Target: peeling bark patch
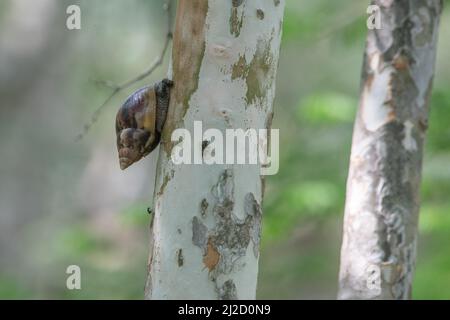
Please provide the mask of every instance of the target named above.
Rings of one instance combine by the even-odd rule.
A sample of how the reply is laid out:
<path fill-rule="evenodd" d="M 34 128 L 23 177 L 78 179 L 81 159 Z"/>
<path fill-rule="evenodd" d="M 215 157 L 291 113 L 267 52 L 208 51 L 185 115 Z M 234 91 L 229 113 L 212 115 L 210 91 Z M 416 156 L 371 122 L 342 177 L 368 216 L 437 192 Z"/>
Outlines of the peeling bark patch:
<path fill-rule="evenodd" d="M 184 263 L 184 259 L 182 251 L 182 249 L 179 249 L 177 252 L 177 261 L 178 267 L 182 267 Z"/>
<path fill-rule="evenodd" d="M 261 232 L 261 219 L 262 215 L 260 206 L 255 198 L 253 193 L 247 193 L 245 197 L 244 209 L 247 216 L 253 217 L 253 222 L 251 228 L 251 237 L 253 244 L 253 251 L 256 259 L 259 255 L 260 236 Z"/>
<path fill-rule="evenodd" d="M 206 226 L 195 216 L 194 215 L 192 222 L 192 240 L 193 244 L 203 249 L 204 251 L 206 248 L 207 240 L 207 236 L 208 230 Z"/>
<path fill-rule="evenodd" d="M 403 141 L 400 137 L 404 136 L 405 129 L 403 124 L 397 123 L 393 123 L 386 126 L 383 131 L 383 140 L 378 143 L 377 154 L 378 161 L 377 166 L 380 173 L 380 179 L 378 183 L 377 208 L 382 217 L 386 227 L 385 231 L 386 251 L 386 256 L 384 261 L 389 261 L 393 256 L 395 261 L 402 255 L 399 251 L 406 242 L 410 242 L 412 239 L 406 239 L 405 230 L 405 226 L 409 226 L 409 219 L 417 214 L 418 192 L 414 191 L 414 187 L 418 182 L 420 178 L 420 174 L 421 152 L 418 154 L 418 145 L 412 154 L 411 150 L 405 150 L 402 145 Z"/>
<path fill-rule="evenodd" d="M 203 199 L 201 202 L 200 206 L 201 210 L 201 214 L 202 218 L 205 218 L 207 214 L 207 210 L 209 205 L 206 199 Z"/>
<path fill-rule="evenodd" d="M 227 274 L 240 269 L 243 265 L 239 263 L 240 258 L 245 256 L 251 240 L 253 244 L 253 250 L 257 258 L 260 239 L 261 213 L 261 208 L 251 192 L 246 196 L 244 210 L 246 214 L 245 219 L 240 219 L 235 216 L 233 212 L 234 206 L 234 178 L 231 170 L 227 169 L 219 177 L 218 181 L 212 188 L 211 193 L 215 200 L 212 211 L 215 221 L 215 227 L 209 230 L 195 215 L 192 221 L 193 235 L 192 240 L 195 245 L 203 249 L 203 263 L 211 274 L 211 280 L 215 282 L 219 274 Z M 205 198 L 200 205 L 205 211 L 209 205 Z"/>
<path fill-rule="evenodd" d="M 232 0 L 232 6 L 234 7 L 238 7 L 245 1 L 243 0 Z"/>
<path fill-rule="evenodd" d="M 243 24 L 244 16 L 244 10 L 239 10 L 237 5 L 235 7 L 233 2 L 233 6 L 231 9 L 230 20 L 229 18 L 230 33 L 235 36 L 233 37 L 238 37 L 240 34 L 241 29 Z M 241 11 L 241 13 L 239 16 L 239 11 Z"/>
<path fill-rule="evenodd" d="M 432 18 L 431 19 L 431 14 L 428 10 L 423 8 L 423 10 L 419 10 L 417 14 L 412 19 L 416 26 L 412 31 L 414 44 L 419 47 L 422 47 L 429 44 L 432 39 L 433 31 L 433 26 L 430 22 Z"/>
<path fill-rule="evenodd" d="M 232 202 L 234 190 L 234 186 L 233 175 L 232 170 L 228 169 L 223 171 L 219 178 L 217 183 L 212 187 L 211 192 L 214 197 L 218 202 L 222 204 L 226 202 Z"/>
<path fill-rule="evenodd" d="M 264 11 L 260 9 L 257 9 L 256 13 L 258 18 L 258 19 L 263 20 L 264 18 Z"/>
<path fill-rule="evenodd" d="M 393 109 L 390 103 L 392 98 L 392 90 L 390 84 L 388 87 L 387 85 L 392 77 L 392 68 L 388 67 L 384 68 L 381 72 L 377 71 L 380 69 L 379 58 L 376 58 L 377 55 L 371 59 L 371 69 L 368 74 L 371 76 L 366 81 L 362 95 L 360 108 L 361 112 L 361 115 L 365 129 L 373 132 L 378 130 L 380 127 L 388 122 L 393 120 L 393 116 L 396 116 L 392 112 Z"/>
<path fill-rule="evenodd" d="M 209 237 L 207 245 L 206 252 L 203 257 L 203 262 L 205 266 L 209 271 L 210 272 L 215 269 L 220 259 L 220 255 L 219 253 L 212 243 L 212 241 L 211 237 Z"/>
<path fill-rule="evenodd" d="M 236 287 L 233 281 L 233 280 L 230 279 L 225 282 L 219 290 L 219 299 L 224 300 L 238 300 Z"/>
<path fill-rule="evenodd" d="M 228 274 L 233 271 L 239 270 L 242 266 L 238 260 L 245 255 L 251 240 L 257 242 L 258 240 L 253 231 L 259 228 L 260 222 L 259 212 L 255 212 L 256 209 L 249 204 L 249 210 L 255 215 L 246 215 L 245 219 L 240 219 L 235 216 L 233 212 L 234 208 L 234 178 L 231 170 L 227 169 L 220 176 L 217 183 L 213 187 L 211 192 L 215 200 L 212 211 L 217 224 L 214 229 L 210 231 L 210 235 L 211 245 L 216 248 L 220 256 L 220 260 L 214 271 L 220 274 Z"/>
<path fill-rule="evenodd" d="M 405 121 L 406 119 L 415 118 L 417 114 L 419 106 L 416 104 L 417 98 L 419 95 L 419 91 L 414 80 L 411 75 L 409 67 L 407 69 L 396 72 L 392 74 L 389 84 L 390 89 L 391 87 L 391 99 L 389 103 L 391 107 L 395 112 L 399 121 Z M 412 105 L 408 108 L 403 107 L 406 105 Z"/>

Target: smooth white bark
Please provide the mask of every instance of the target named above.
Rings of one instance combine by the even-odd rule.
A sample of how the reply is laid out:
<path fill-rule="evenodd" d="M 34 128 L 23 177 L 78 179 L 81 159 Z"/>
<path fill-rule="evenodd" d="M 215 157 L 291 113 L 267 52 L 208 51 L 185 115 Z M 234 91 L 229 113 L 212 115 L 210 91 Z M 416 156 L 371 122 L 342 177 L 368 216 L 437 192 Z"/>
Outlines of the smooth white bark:
<path fill-rule="evenodd" d="M 219 129 L 225 138 L 225 128 L 262 129 L 270 126 L 281 35 L 284 0 L 238 1 L 208 0 L 180 0 L 177 11 L 177 24 L 174 37 L 173 60 L 173 78 L 175 85 L 173 89 L 168 117 L 163 134 L 157 176 L 154 216 L 146 293 L 147 299 L 254 299 L 256 292 L 261 218 L 262 184 L 259 165 L 176 165 L 171 162 L 170 155 L 174 145 L 169 138 L 174 129 L 182 127 L 194 134 L 194 121 L 202 121 L 203 131 L 212 128 Z M 193 146 L 193 157 L 202 157 L 202 144 Z"/>

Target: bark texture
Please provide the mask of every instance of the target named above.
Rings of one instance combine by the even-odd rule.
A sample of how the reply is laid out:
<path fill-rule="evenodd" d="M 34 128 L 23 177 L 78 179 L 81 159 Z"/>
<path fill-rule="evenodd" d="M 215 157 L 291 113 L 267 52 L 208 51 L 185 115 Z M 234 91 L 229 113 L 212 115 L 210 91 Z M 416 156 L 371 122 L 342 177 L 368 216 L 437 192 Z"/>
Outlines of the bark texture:
<path fill-rule="evenodd" d="M 172 57 L 174 82 L 168 116 L 163 132 L 157 174 L 155 203 L 145 298 L 150 299 L 254 299 L 256 292 L 261 218 L 262 184 L 259 165 L 175 165 L 170 158 L 175 142 L 171 142 L 171 133 L 177 128 L 186 128 L 194 136 L 194 121 L 202 121 L 203 129 L 215 128 L 223 132 L 227 129 L 246 128 L 264 129 L 271 123 L 276 73 L 278 61 L 284 5 L 284 0 L 264 0 L 256 1 L 234 0 L 180 0 L 178 5 Z M 201 158 L 205 141 L 193 146 L 193 157 Z"/>
<path fill-rule="evenodd" d="M 433 80 L 439 19 L 442 8 L 442 0 L 378 0 L 372 2 L 381 8 L 382 25 L 380 30 L 370 30 L 367 39 L 359 109 L 355 123 L 347 188 L 347 194 L 341 255 L 339 299 L 407 299 L 411 297 L 411 287 L 416 256 L 417 231 L 419 208 L 419 195 L 423 146 L 428 121 L 429 101 Z"/>

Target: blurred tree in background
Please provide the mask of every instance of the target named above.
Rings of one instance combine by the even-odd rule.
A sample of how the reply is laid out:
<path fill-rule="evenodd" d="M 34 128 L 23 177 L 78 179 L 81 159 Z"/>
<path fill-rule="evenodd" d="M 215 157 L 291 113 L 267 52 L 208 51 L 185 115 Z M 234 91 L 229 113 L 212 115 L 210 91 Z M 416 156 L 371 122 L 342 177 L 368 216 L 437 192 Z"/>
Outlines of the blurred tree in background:
<path fill-rule="evenodd" d="M 132 0 L 128 1 L 0 0 L 0 138 L 3 158 L 0 170 L 0 298 L 125 299 L 142 299 L 146 273 L 149 217 L 146 213 L 153 190 L 153 180 L 147 179 L 155 170 L 155 154 L 123 172 L 119 170 L 115 149 L 114 116 L 121 102 L 135 89 L 164 77 L 168 61 L 148 79 L 116 97 L 85 139 L 77 143 L 73 141 L 90 115 L 110 92 L 94 83 L 95 78 L 117 82 L 131 78 L 149 65 L 157 55 L 165 36 L 164 13 L 158 1 Z M 359 84 L 366 31 L 366 10 L 368 3 L 354 0 L 286 0 L 284 31 L 278 75 L 273 128 L 280 128 L 280 173 L 266 179 L 262 243 L 257 298 L 289 299 L 336 298 L 341 230 L 352 129 L 359 95 Z M 447 5 L 442 16 L 434 88 L 424 162 L 418 258 L 412 298 L 450 299 L 450 255 L 448 251 L 450 220 L 450 127 L 447 122 L 450 117 L 450 11 Z M 77 3 L 82 8 L 82 30 L 70 31 L 65 28 L 66 6 Z M 82 272 L 82 290 L 67 291 L 65 269 L 72 264 L 80 265 Z"/>

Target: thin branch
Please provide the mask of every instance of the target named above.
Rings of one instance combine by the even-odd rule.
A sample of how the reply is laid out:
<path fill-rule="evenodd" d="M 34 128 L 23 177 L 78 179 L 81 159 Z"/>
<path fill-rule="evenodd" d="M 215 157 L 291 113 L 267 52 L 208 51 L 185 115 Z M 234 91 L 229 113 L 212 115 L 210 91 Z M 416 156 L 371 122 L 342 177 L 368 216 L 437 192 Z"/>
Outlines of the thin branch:
<path fill-rule="evenodd" d="M 116 95 L 123 90 L 140 81 L 144 79 L 150 75 L 163 63 L 165 55 L 168 49 L 173 36 L 172 32 L 171 7 L 171 0 L 166 0 L 163 7 L 166 12 L 167 18 L 167 32 L 165 40 L 164 45 L 160 54 L 148 69 L 139 75 L 121 84 L 117 85 L 108 81 L 99 80 L 95 81 L 96 83 L 106 87 L 112 89 L 111 93 L 105 100 L 94 112 L 89 122 L 84 125 L 83 130 L 76 138 L 76 142 L 80 140 L 87 134 L 90 129 L 97 121 L 100 115 L 103 110 L 111 100 Z"/>

